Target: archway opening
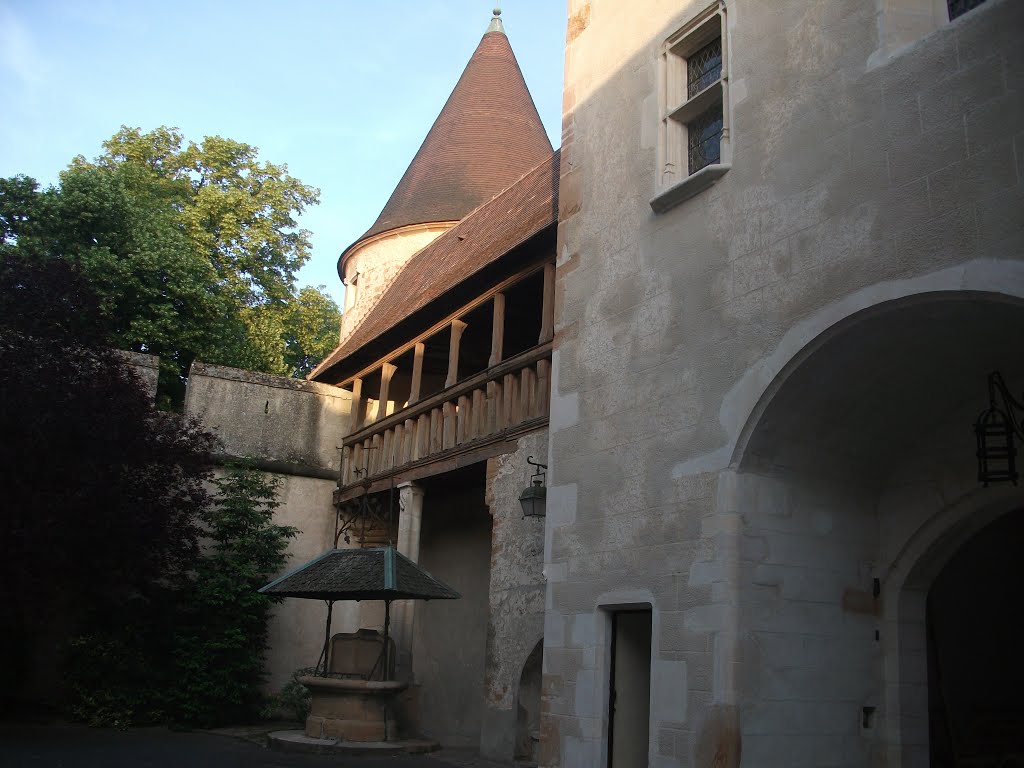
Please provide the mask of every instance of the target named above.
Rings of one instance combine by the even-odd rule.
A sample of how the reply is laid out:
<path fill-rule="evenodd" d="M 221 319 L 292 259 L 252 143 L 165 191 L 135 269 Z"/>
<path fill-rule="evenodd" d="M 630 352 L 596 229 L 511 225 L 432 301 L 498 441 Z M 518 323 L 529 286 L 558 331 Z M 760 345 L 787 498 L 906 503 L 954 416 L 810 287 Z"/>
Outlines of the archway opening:
<path fill-rule="evenodd" d="M 850 764 L 929 765 L 929 693 L 926 652 L 925 601 L 931 578 L 908 585 L 901 581 L 914 563 L 907 546 L 951 508 L 978 493 L 972 423 L 986 403 L 985 376 L 997 369 L 1017 388 L 1024 386 L 1024 357 L 1016 340 L 1024 323 L 1024 302 L 997 294 L 936 291 L 878 305 L 843 320 L 808 343 L 769 385 L 738 442 L 731 504 L 741 515 L 738 553 L 741 705 L 744 755 L 759 755 L 767 765 L 800 753 L 808 764 L 842 752 Z M 942 545 L 947 553 L 959 549 L 984 523 L 950 530 Z M 1024 502 L 1024 491 L 1017 491 L 1014 504 Z"/>
<path fill-rule="evenodd" d="M 1021 547 L 1024 542 L 1024 509 L 1000 517 L 965 542 L 940 571 L 928 593 L 926 609 L 928 676 L 928 709 L 930 765 L 934 768 L 961 766 L 1024 766 L 1024 702 L 1020 694 L 1024 687 L 1024 659 L 1020 652 L 1024 626 L 1020 609 L 1024 575 Z"/>
<path fill-rule="evenodd" d="M 543 638 L 533 648 L 523 666 L 519 681 L 516 698 L 517 706 L 517 719 L 514 758 L 522 763 L 536 765 L 538 758 L 540 719 L 540 706 L 542 679 Z"/>

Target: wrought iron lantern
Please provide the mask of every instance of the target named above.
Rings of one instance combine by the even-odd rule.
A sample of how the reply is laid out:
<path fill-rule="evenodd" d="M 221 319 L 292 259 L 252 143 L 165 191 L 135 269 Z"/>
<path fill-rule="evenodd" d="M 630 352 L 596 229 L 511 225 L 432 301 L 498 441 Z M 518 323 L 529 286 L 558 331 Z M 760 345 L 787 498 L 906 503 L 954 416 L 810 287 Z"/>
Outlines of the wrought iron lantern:
<path fill-rule="evenodd" d="M 529 517 L 544 517 L 546 510 L 546 489 L 544 482 L 546 474 L 543 470 L 547 470 L 547 465 L 534 461 L 532 456 L 528 456 L 527 463 L 539 469 L 531 476 L 531 485 L 522 491 L 519 498 L 523 511 L 524 518 Z"/>
<path fill-rule="evenodd" d="M 1019 476 L 1016 465 L 1016 454 L 1015 437 L 1024 440 L 1024 405 L 1011 395 L 1000 373 L 994 372 L 988 375 L 989 407 L 978 416 L 974 426 L 977 443 L 978 479 L 986 487 L 993 482 L 1011 482 L 1016 486 Z M 996 403 L 1001 399 L 1002 407 Z"/>

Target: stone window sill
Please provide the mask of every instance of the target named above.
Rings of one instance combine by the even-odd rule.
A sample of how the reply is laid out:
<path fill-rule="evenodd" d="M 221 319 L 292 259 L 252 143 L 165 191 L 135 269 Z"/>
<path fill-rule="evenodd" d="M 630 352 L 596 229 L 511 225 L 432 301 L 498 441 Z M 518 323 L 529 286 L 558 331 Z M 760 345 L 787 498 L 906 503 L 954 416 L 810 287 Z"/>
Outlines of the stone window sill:
<path fill-rule="evenodd" d="M 658 214 L 666 212 L 677 205 L 708 188 L 730 170 L 731 165 L 725 164 L 715 164 L 707 166 L 659 193 L 650 202 L 651 208 Z"/>

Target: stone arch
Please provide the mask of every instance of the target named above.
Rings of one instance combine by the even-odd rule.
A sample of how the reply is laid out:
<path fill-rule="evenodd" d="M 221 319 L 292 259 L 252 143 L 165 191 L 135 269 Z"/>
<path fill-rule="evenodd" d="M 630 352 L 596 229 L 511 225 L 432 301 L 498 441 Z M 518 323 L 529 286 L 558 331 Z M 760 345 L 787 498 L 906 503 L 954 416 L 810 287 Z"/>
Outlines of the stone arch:
<path fill-rule="evenodd" d="M 728 438 L 728 466 L 736 468 L 744 455 L 748 441 L 766 407 L 799 365 L 857 318 L 863 319 L 876 312 L 898 307 L 901 301 L 927 301 L 939 295 L 982 295 L 1009 301 L 1024 298 L 1024 262 L 1004 259 L 978 259 L 918 277 L 877 283 L 858 290 L 822 308 L 796 323 L 786 332 L 772 351 L 749 369 L 725 396 L 720 411 L 720 421 Z"/>
<path fill-rule="evenodd" d="M 515 698 L 516 720 L 516 731 L 514 753 L 514 759 L 535 763 L 538 758 L 538 753 L 540 722 L 540 706 L 542 679 L 543 647 L 543 638 L 539 638 L 522 666 L 518 681 Z"/>
<path fill-rule="evenodd" d="M 937 289 L 944 282 L 930 279 L 915 290 L 871 290 L 839 311 L 834 306 L 798 327 L 734 395 L 733 406 L 745 399 L 750 408 L 741 417 L 734 413 L 735 439 L 730 465 L 736 485 L 728 502 L 740 513 L 738 564 L 740 662 L 739 691 L 744 748 L 771 757 L 824 737 L 855 747 L 848 759 L 868 765 L 884 754 L 889 766 L 928 765 L 927 719 L 922 732 L 920 679 L 924 612 L 921 585 L 978 529 L 1011 508 L 1024 505 L 1022 490 L 977 487 L 971 426 L 985 400 L 985 375 L 1001 369 L 1014 386 L 1024 381 L 1024 363 L 1015 340 L 1024 324 L 1024 280 L 1018 267 L 1008 265 L 1003 286 L 963 280 Z"/>
<path fill-rule="evenodd" d="M 1019 509 L 1024 500 L 1019 489 L 1011 486 L 989 489 L 972 489 L 957 502 L 939 510 L 914 531 L 893 560 L 879 570 L 882 587 L 882 632 L 887 662 L 884 669 L 886 728 L 889 735 L 889 758 L 892 765 L 927 765 L 929 760 L 928 705 L 927 690 L 928 686 L 926 609 L 927 595 L 938 576 L 954 556 L 978 534 L 996 521 Z"/>

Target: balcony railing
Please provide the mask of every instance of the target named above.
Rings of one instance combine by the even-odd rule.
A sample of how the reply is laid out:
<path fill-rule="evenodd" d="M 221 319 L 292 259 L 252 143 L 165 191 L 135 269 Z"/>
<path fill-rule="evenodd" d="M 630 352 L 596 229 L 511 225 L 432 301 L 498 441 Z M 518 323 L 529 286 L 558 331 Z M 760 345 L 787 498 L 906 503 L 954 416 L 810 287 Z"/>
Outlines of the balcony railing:
<path fill-rule="evenodd" d="M 544 425 L 549 411 L 551 341 L 521 353 L 362 428 L 343 440 L 342 457 L 341 493 L 363 481 L 390 476 L 403 468 L 413 468 L 460 455 Z"/>

